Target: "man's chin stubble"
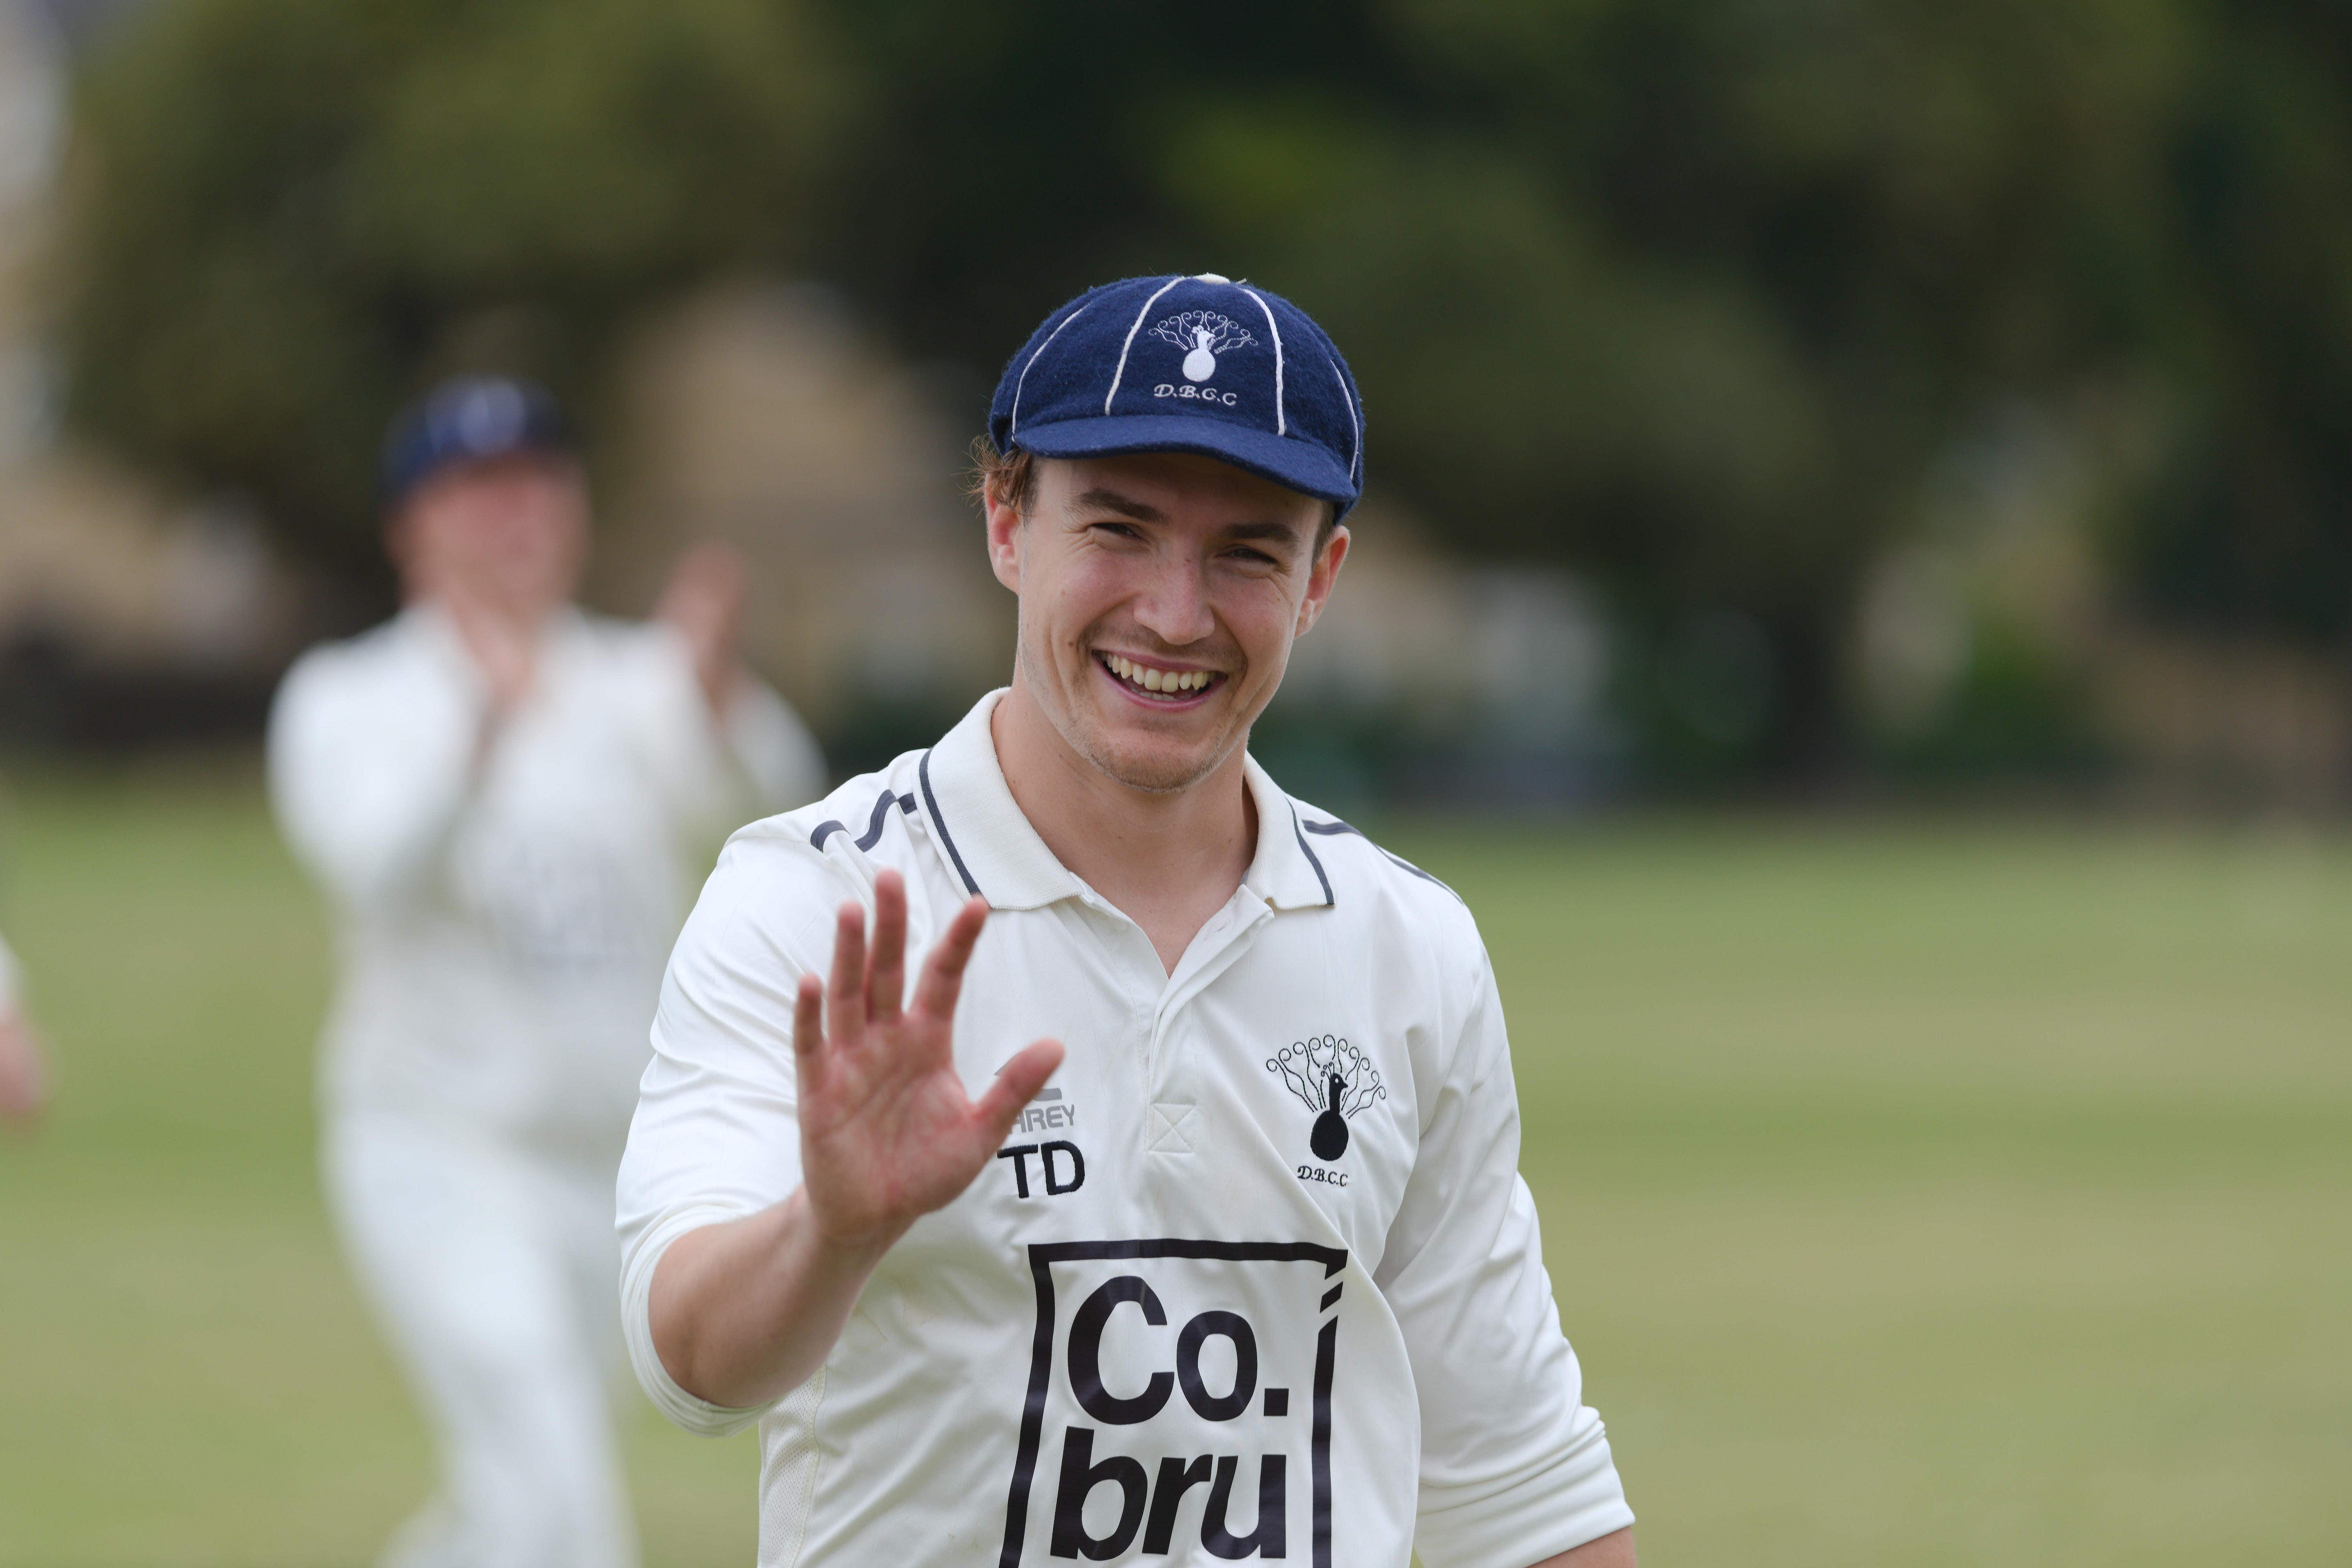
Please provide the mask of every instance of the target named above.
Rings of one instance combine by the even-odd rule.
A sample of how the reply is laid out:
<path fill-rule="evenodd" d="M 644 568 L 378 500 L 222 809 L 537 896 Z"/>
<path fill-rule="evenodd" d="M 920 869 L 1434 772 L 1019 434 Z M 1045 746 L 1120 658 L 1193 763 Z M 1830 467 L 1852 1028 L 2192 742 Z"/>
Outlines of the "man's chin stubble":
<path fill-rule="evenodd" d="M 1088 734 L 1081 738 L 1076 749 L 1088 764 L 1114 782 L 1141 793 L 1159 795 L 1177 795 L 1213 773 L 1231 750 L 1224 747 L 1200 760 L 1186 759 L 1173 765 L 1143 765 L 1123 761 Z"/>
<path fill-rule="evenodd" d="M 1235 739 L 1213 744 L 1202 752 L 1171 758 L 1135 758 L 1120 756 L 1118 747 L 1107 743 L 1100 732 L 1087 732 L 1081 724 L 1073 723 L 1081 731 L 1071 738 L 1076 751 L 1093 768 L 1114 782 L 1141 793 L 1175 795 L 1213 775 L 1228 759 L 1241 740 Z"/>

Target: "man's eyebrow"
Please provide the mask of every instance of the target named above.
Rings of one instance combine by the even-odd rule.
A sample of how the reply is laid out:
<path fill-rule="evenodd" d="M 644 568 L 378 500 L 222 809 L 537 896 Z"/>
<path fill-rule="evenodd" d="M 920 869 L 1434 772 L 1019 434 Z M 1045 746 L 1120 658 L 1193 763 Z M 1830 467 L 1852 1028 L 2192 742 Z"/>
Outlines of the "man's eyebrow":
<path fill-rule="evenodd" d="M 1298 542 L 1300 530 L 1294 524 L 1272 521 L 1237 523 L 1220 531 L 1223 537 L 1232 540 L 1249 541 L 1277 541 L 1295 545 Z"/>
<path fill-rule="evenodd" d="M 1162 523 L 1168 521 L 1166 514 L 1148 503 L 1137 500 L 1107 488 L 1097 487 L 1076 496 L 1073 505 L 1080 511 L 1108 512 L 1146 523 Z M 1229 541 L 1277 542 L 1296 548 L 1299 542 L 1299 531 L 1295 525 L 1273 521 L 1239 522 L 1219 530 L 1219 536 Z"/>
<path fill-rule="evenodd" d="M 1082 493 L 1076 498 L 1074 504 L 1081 510 L 1110 511 L 1140 521 L 1156 523 L 1167 521 L 1165 514 L 1146 503 L 1132 500 L 1108 489 L 1097 488 Z"/>

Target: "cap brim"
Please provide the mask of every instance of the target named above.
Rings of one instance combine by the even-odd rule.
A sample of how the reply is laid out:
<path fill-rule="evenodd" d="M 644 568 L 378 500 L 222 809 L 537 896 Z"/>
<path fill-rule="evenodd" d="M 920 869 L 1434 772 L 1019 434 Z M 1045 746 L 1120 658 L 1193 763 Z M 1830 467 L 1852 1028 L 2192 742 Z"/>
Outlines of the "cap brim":
<path fill-rule="evenodd" d="M 1189 452 L 1219 459 L 1297 492 L 1331 502 L 1344 513 L 1358 500 L 1359 490 L 1349 473 L 1331 454 L 1316 446 L 1212 417 L 1171 414 L 1103 416 L 1022 426 L 1013 437 L 1013 445 L 1043 458 L 1076 458 L 1156 452 Z"/>

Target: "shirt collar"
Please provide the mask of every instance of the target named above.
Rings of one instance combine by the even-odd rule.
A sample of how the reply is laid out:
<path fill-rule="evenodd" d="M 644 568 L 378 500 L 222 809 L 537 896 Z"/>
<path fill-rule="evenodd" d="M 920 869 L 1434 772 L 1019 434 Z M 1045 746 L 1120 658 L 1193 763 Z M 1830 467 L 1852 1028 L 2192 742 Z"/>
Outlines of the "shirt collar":
<path fill-rule="evenodd" d="M 986 696 L 918 763 L 921 804 L 954 870 L 968 889 L 985 897 L 995 910 L 1031 910 L 1087 892 L 1081 881 L 1057 860 L 1022 812 L 1004 779 L 993 743 L 990 719 L 1005 689 Z M 1335 901 L 1323 867 L 1307 843 L 1296 805 L 1253 759 L 1244 756 L 1244 777 L 1258 816 L 1257 846 L 1243 884 L 1276 910 L 1328 907 Z"/>

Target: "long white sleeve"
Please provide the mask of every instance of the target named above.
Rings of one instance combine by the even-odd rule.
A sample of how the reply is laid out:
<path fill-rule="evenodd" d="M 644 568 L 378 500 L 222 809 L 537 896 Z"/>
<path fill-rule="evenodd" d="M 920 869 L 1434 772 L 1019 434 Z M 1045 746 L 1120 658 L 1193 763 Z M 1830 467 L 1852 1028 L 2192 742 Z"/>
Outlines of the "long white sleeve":
<path fill-rule="evenodd" d="M 725 1435 L 756 1421 L 764 1407 L 740 1410 L 710 1405 L 680 1388 L 663 1368 L 650 1333 L 651 1279 L 667 1247 L 688 1231 L 752 1215 L 785 1199 L 801 1184 L 797 1091 L 790 1037 L 798 977 L 824 962 L 830 910 L 856 889 L 797 839 L 781 843 L 765 824 L 745 830 L 725 849 L 671 955 L 651 1034 L 653 1046 L 618 1180 L 617 1219 L 623 1247 L 623 1324 L 634 1367 L 649 1397 L 674 1423 L 702 1435 Z"/>
<path fill-rule="evenodd" d="M 1507 1568 L 1534 1563 L 1633 1523 L 1599 1415 L 1582 1403 L 1580 1368 L 1559 1322 L 1530 1193 L 1517 1171 L 1521 1131 L 1500 1003 L 1484 954 L 1456 1052 L 1424 1122 L 1417 1161 L 1377 1278 L 1404 1334 L 1422 1413 L 1421 1502 L 1415 1548 L 1427 1568 Z"/>
<path fill-rule="evenodd" d="M 418 894 L 445 868 L 449 843 L 478 784 L 477 763 L 488 696 L 471 669 L 457 658 L 362 665 L 345 647 L 330 647 L 309 653 L 289 671 L 273 704 L 268 738 L 268 778 L 279 820 L 299 857 L 347 908 L 372 908 Z"/>

